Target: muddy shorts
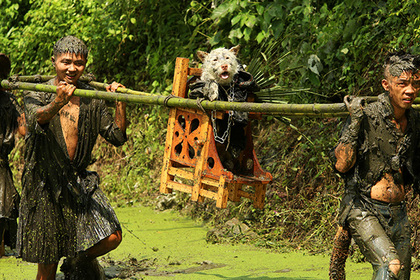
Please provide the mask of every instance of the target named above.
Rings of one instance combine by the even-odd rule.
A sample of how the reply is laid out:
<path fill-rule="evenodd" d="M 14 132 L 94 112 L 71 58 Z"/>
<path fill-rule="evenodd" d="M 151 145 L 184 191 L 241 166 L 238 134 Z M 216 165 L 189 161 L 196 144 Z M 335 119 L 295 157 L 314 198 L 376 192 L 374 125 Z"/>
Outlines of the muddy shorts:
<path fill-rule="evenodd" d="M 388 278 L 384 275 L 388 274 L 388 266 L 389 262 L 395 259 L 399 259 L 403 266 L 399 274 L 397 279 L 410 279 L 411 261 L 411 243 L 410 245 L 411 230 L 406 211 L 405 203 L 394 205 L 378 202 L 372 202 L 372 211 L 356 207 L 351 209 L 347 220 L 351 234 L 363 254 L 372 265 L 374 272 L 374 277 L 371 279 L 396 279 L 394 278 Z M 382 223 L 386 223 L 385 227 Z"/>

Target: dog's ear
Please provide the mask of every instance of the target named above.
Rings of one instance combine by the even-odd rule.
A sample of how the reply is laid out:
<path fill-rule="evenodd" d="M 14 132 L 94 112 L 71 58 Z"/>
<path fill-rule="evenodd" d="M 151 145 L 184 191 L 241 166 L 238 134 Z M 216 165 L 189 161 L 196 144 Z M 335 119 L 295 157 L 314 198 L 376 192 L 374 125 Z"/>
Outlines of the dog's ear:
<path fill-rule="evenodd" d="M 203 51 L 197 51 L 197 54 L 198 58 L 202 61 L 200 62 L 204 62 L 205 59 L 208 55 L 208 53 Z"/>
<path fill-rule="evenodd" d="M 229 51 L 233 52 L 236 57 L 240 49 L 240 45 L 237 45 L 237 46 L 230 48 Z"/>

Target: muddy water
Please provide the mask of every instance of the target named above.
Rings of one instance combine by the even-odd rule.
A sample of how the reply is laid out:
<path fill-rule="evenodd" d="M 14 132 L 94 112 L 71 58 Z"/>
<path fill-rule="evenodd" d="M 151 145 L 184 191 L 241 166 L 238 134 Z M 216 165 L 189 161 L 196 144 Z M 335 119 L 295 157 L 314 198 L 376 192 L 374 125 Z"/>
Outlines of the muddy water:
<path fill-rule="evenodd" d="M 276 253 L 245 245 L 217 245 L 207 244 L 205 240 L 207 228 L 191 220 L 172 212 L 157 212 L 151 209 L 142 207 L 116 208 L 117 214 L 123 226 L 123 241 L 119 248 L 99 260 L 104 267 L 107 275 L 113 279 L 173 279 L 178 280 L 189 279 L 193 280 L 208 279 L 266 280 L 275 279 L 289 280 L 310 279 L 328 279 L 328 268 L 329 256 L 318 255 L 314 256 L 304 252 L 282 253 Z M 36 265 L 23 262 L 10 257 L 0 259 L 0 279 L 31 280 L 35 279 L 36 271 Z M 371 279 L 371 265 L 348 262 L 346 267 L 348 280 Z M 412 279 L 420 279 L 420 273 L 414 273 Z M 63 279 L 59 273 L 57 279 Z"/>

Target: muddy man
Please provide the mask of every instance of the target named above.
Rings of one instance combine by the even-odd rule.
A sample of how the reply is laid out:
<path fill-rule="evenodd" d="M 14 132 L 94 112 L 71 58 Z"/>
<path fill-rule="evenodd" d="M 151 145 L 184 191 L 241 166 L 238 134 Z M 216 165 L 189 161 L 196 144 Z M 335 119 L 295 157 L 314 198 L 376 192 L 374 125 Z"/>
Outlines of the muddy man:
<path fill-rule="evenodd" d="M 384 65 L 382 85 L 386 92 L 378 96 L 378 101 L 367 104 L 363 98 L 351 98 L 346 96 L 344 100 L 349 111 L 350 115 L 342 131 L 337 145 L 334 150 L 335 168 L 342 176 L 345 182 L 345 191 L 340 205 L 339 222 L 340 226 L 335 239 L 330 271 L 330 279 L 345 279 L 344 262 L 347 255 L 351 236 L 373 268 L 373 279 L 410 279 L 411 247 L 410 242 L 411 232 L 405 205 L 406 188 L 412 185 L 417 188 L 418 161 L 418 151 L 420 128 L 419 114 L 411 108 L 420 88 L 420 59 L 416 56 L 405 53 L 395 53 L 388 56 Z"/>
<path fill-rule="evenodd" d="M 20 210 L 17 243 L 18 256 L 29 262 L 38 263 L 37 280 L 54 280 L 59 261 L 62 257 L 66 258 L 61 268 L 65 275 L 66 280 L 93 280 L 106 279 L 96 258 L 118 247 L 122 239 L 121 225 L 107 198 L 100 188 L 98 173 L 86 170 L 92 161 L 92 151 L 99 135 L 115 146 L 119 146 L 126 142 L 126 103 L 116 101 L 114 118 L 103 100 L 84 98 L 73 95 L 76 89 L 93 89 L 79 80 L 85 69 L 88 56 L 88 49 L 84 42 L 74 36 L 65 36 L 54 44 L 52 61 L 57 76 L 46 83 L 57 86 L 56 93 L 38 92 L 28 92 L 24 99 L 25 105 L 25 114 L 28 128 L 26 140 L 25 163 L 22 179 L 22 197 Z M 106 90 L 114 92 L 122 85 L 114 82 Z"/>

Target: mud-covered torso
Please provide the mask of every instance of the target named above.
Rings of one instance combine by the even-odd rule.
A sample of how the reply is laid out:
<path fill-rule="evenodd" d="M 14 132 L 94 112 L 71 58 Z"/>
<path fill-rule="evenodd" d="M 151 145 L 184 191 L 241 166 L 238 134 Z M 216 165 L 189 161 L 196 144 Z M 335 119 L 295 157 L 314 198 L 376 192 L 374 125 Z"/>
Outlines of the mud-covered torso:
<path fill-rule="evenodd" d="M 394 184 L 401 185 L 413 181 L 414 174 L 413 165 L 416 150 L 419 137 L 419 126 L 418 113 L 411 109 L 407 111 L 407 127 L 404 133 L 398 129 L 393 121 L 393 109 L 391 105 L 387 94 L 382 94 L 377 101 L 366 106 L 364 119 L 362 123 L 362 131 L 359 135 L 359 139 L 357 160 L 353 171 L 349 179 L 358 185 L 358 191 L 365 196 L 370 197 L 371 188 L 387 174 L 392 175 Z"/>

